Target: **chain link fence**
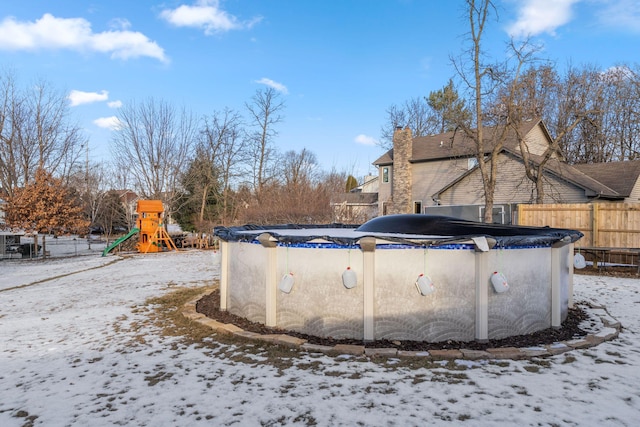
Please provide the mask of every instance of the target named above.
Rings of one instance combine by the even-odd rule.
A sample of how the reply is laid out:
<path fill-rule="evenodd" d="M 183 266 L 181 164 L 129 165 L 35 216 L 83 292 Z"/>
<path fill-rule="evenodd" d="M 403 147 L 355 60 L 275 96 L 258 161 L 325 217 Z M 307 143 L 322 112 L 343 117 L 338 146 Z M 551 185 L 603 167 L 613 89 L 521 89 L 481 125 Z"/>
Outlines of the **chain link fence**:
<path fill-rule="evenodd" d="M 80 237 L 78 236 L 62 236 L 58 237 L 51 235 L 39 235 L 35 236 L 22 236 L 16 241 L 7 243 L 0 259 L 6 260 L 17 259 L 39 259 L 93 255 L 100 255 L 107 246 L 107 241 L 99 236 Z"/>

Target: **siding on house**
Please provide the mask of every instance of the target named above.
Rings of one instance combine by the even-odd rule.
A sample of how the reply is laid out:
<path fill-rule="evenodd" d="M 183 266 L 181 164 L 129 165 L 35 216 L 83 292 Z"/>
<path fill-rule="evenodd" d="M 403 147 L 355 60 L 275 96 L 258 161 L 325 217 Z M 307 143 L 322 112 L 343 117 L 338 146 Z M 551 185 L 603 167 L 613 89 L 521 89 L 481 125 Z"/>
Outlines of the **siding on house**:
<path fill-rule="evenodd" d="M 640 202 L 640 179 L 637 179 L 631 191 L 629 197 L 625 198 L 624 202 L 629 203 L 636 203 Z"/>
<path fill-rule="evenodd" d="M 378 190 L 379 212 L 382 213 L 382 202 L 390 202 L 392 195 L 393 169 L 394 168 L 390 165 L 379 166 L 379 177 L 378 179 L 379 183 Z M 388 182 L 383 182 L 383 172 L 384 168 L 388 168 L 389 177 Z"/>
<path fill-rule="evenodd" d="M 534 183 L 528 180 L 524 174 L 524 166 L 520 160 L 505 154 L 501 154 L 499 160 L 498 177 L 494 194 L 494 203 L 498 204 L 507 203 L 534 203 L 536 195 Z M 475 171 L 441 193 L 440 200 L 442 205 L 484 204 L 483 184 L 479 168 Z M 545 203 L 581 203 L 589 201 L 583 189 L 549 174 L 545 174 Z"/>
<path fill-rule="evenodd" d="M 413 175 L 412 198 L 415 201 L 422 201 L 423 206 L 436 205 L 433 199 L 433 195 L 438 191 L 457 178 L 468 170 L 468 158 L 459 158 L 457 159 L 450 159 L 435 161 L 417 163 L 413 164 Z"/>
<path fill-rule="evenodd" d="M 525 137 L 524 140 L 529 153 L 540 156 L 544 154 L 547 149 L 549 145 L 549 140 L 545 130 L 544 131 L 542 123 L 539 124 L 531 128 Z M 520 152 L 520 145 L 514 142 L 514 151 Z M 556 157 L 555 155 L 552 157 Z"/>

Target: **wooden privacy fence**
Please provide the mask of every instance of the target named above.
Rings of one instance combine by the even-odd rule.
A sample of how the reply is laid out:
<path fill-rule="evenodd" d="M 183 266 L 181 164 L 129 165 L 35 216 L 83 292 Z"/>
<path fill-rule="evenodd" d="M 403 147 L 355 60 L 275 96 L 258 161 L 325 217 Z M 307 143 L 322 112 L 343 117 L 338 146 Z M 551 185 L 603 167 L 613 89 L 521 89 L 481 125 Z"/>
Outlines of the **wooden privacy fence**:
<path fill-rule="evenodd" d="M 586 204 L 556 204 L 518 205 L 518 225 L 545 226 L 578 230 L 584 234 L 583 238 L 576 243 L 576 248 L 583 247 L 612 248 L 640 248 L 640 203 L 590 203 Z"/>

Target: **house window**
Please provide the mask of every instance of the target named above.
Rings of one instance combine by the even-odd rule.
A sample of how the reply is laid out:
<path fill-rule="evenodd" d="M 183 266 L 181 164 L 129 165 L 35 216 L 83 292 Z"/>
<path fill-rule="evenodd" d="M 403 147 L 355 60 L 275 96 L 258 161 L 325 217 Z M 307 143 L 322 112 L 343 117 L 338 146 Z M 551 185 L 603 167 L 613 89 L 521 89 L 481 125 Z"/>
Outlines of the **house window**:
<path fill-rule="evenodd" d="M 478 164 L 478 159 L 475 157 L 472 157 L 468 158 L 468 164 L 467 166 L 468 170 L 469 170 L 477 166 Z"/>
<path fill-rule="evenodd" d="M 389 169 L 388 167 L 384 167 L 382 171 L 382 179 L 383 183 L 388 183 L 389 181 Z"/>
<path fill-rule="evenodd" d="M 387 202 L 383 202 L 382 205 L 382 215 L 387 215 L 388 213 L 388 204 Z"/>
<path fill-rule="evenodd" d="M 415 201 L 413 202 L 414 210 L 413 208 L 414 214 L 421 214 L 422 212 L 422 201 Z"/>

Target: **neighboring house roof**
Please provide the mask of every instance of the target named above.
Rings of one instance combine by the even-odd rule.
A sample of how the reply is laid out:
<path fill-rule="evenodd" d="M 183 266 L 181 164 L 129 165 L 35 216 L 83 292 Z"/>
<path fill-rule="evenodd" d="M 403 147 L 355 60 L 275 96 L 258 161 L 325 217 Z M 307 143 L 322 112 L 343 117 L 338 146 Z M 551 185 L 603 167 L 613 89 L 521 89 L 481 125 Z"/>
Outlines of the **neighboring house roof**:
<path fill-rule="evenodd" d="M 476 156 L 476 150 L 475 142 L 460 130 L 441 134 L 425 136 L 413 138 L 412 151 L 412 156 L 410 160 L 412 163 L 425 161 L 447 159 L 452 158 Z M 536 126 L 540 124 L 543 130 L 548 136 L 548 132 L 541 120 L 531 120 L 523 123 L 519 130 L 521 135 L 526 135 Z M 515 131 L 511 130 L 507 133 L 504 143 L 504 147 L 513 149 L 517 146 L 518 142 L 517 136 Z M 393 149 L 390 149 L 373 163 L 375 165 L 391 165 L 393 162 Z M 484 127 L 484 134 L 489 135 L 497 129 L 493 127 Z M 486 144 L 485 155 L 491 152 L 491 144 Z M 491 138 L 485 138 L 488 142 Z"/>
<path fill-rule="evenodd" d="M 360 185 L 353 190 L 350 191 L 354 192 L 358 192 L 356 191 L 363 192 L 376 193 L 378 190 L 378 181 L 379 177 L 376 175 L 372 176 L 366 176 L 362 185 Z"/>
<path fill-rule="evenodd" d="M 545 164 L 545 171 L 584 190 L 587 197 L 598 197 L 606 199 L 623 199 L 625 196 L 604 184 L 580 171 L 570 165 L 556 159 L 549 159 Z M 454 180 L 437 191 L 432 197 L 436 198 L 445 191 L 453 187 L 469 175 L 478 171 L 479 167 L 475 166 L 459 176 Z M 530 160 L 537 166 L 539 166 L 544 157 L 530 154 Z M 509 149 L 503 149 L 504 152 L 523 161 L 522 157 L 519 152 Z"/>
<path fill-rule="evenodd" d="M 623 199 L 625 196 L 602 182 L 566 163 L 551 158 L 544 166 L 546 171 L 585 190 L 588 197 L 598 197 L 608 199 Z M 542 157 L 531 155 L 532 161 L 538 165 Z"/>
<path fill-rule="evenodd" d="M 624 163 L 623 167 L 617 167 L 613 164 L 570 165 L 556 158 L 551 158 L 544 165 L 545 172 L 570 183 L 584 190 L 587 197 L 596 197 L 615 200 L 627 198 L 640 175 L 640 161 L 632 162 L 617 162 L 616 164 Z M 465 157 L 472 157 L 476 155 L 476 147 L 474 141 L 466 136 L 462 131 L 413 138 L 411 163 Z M 502 151 L 523 161 L 520 151 L 517 133 L 513 130 L 509 130 L 505 138 Z M 522 136 L 529 134 L 534 127 L 540 126 L 548 141 L 553 141 L 544 123 L 540 120 L 530 120 L 522 124 L 518 132 Z M 464 172 L 436 192 L 432 197 L 435 197 L 457 184 L 469 175 L 477 172 L 478 166 Z M 379 166 L 393 164 L 393 148 L 373 163 Z M 543 161 L 543 157 L 530 153 L 529 158 L 537 167 Z M 485 135 L 491 135 L 497 128 L 484 127 Z M 486 155 L 491 152 L 491 144 L 487 144 Z"/>
<path fill-rule="evenodd" d="M 378 193 L 351 192 L 349 193 L 343 193 L 339 194 L 332 198 L 331 204 L 347 203 L 353 205 L 359 205 L 374 204 L 378 202 Z"/>
<path fill-rule="evenodd" d="M 572 166 L 577 170 L 593 178 L 614 190 L 624 197 L 629 197 L 634 186 L 640 176 L 640 160 L 629 161 L 587 164 L 578 164 Z"/>
<path fill-rule="evenodd" d="M 137 200 L 140 197 L 134 191 L 127 189 L 123 190 L 114 190 L 117 195 L 126 203 L 129 203 Z"/>

